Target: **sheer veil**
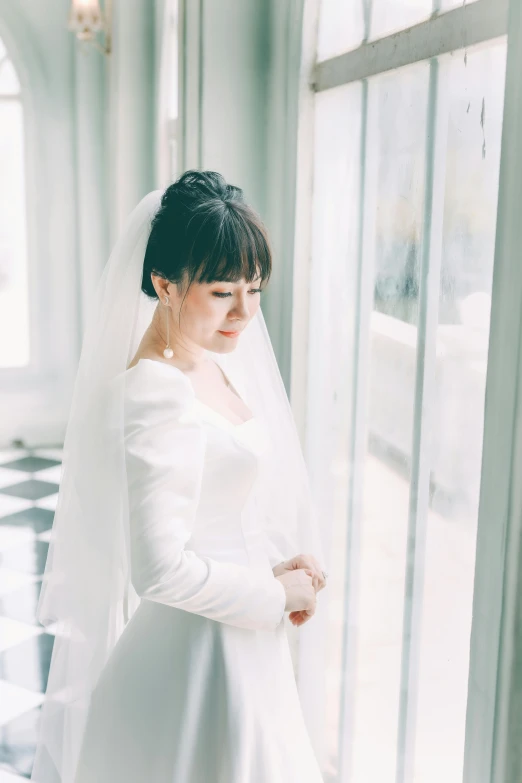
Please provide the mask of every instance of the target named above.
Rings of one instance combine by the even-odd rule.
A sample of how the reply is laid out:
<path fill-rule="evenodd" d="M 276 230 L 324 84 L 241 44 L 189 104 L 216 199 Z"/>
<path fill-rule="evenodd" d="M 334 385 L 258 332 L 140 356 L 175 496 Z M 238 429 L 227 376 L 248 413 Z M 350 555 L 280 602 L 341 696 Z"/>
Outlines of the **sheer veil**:
<path fill-rule="evenodd" d="M 92 690 L 122 631 L 140 603 L 130 580 L 128 509 L 123 434 L 123 394 L 127 368 L 152 317 L 155 306 L 141 291 L 143 262 L 153 216 L 160 205 L 162 190 L 147 193 L 129 216 L 99 281 L 87 323 L 65 438 L 61 482 L 46 567 L 36 617 L 45 626 L 54 624 L 56 633 L 45 700 L 42 707 L 39 740 L 31 779 L 44 783 L 73 783 Z M 292 412 L 260 307 L 238 340 L 237 348 L 227 355 L 211 353 L 248 404 L 254 415 L 264 421 L 271 448 L 262 456 L 257 480 L 244 513 L 261 515 L 273 550 L 284 560 L 304 551 L 314 554 L 325 571 L 326 566 L 306 468 Z"/>

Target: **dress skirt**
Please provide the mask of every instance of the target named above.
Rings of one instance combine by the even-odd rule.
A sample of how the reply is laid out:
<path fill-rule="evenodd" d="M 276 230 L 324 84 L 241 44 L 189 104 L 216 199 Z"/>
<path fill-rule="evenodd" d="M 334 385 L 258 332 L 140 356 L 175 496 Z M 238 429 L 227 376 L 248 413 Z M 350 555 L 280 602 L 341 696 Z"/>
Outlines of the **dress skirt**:
<path fill-rule="evenodd" d="M 322 783 L 322 778 L 302 716 L 287 637 L 283 622 L 273 631 L 245 630 L 204 618 L 198 615 L 143 599 L 119 640 L 93 694 L 76 783 L 275 783 Z"/>

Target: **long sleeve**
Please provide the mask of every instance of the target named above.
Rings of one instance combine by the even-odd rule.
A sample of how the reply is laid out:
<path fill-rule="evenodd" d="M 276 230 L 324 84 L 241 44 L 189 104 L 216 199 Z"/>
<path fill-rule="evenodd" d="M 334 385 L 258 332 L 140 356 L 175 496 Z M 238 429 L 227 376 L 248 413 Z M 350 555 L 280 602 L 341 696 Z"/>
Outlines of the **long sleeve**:
<path fill-rule="evenodd" d="M 263 524 L 264 544 L 265 549 L 271 568 L 299 554 L 296 550 L 295 546 L 285 534 L 280 525 L 276 524 L 272 515 L 266 508 L 266 503 L 260 503 L 257 497 L 255 503 L 259 513 L 262 517 Z"/>
<path fill-rule="evenodd" d="M 131 565 L 131 581 L 139 596 L 242 628 L 265 630 L 274 630 L 283 619 L 286 600 L 285 588 L 273 575 L 230 562 L 222 562 L 184 548 L 190 538 L 199 500 L 204 462 L 206 432 L 190 409 L 195 395 L 188 379 L 168 367 L 172 374 L 168 381 L 139 374 L 128 377 L 125 396 L 125 455 L 128 485 Z"/>
<path fill-rule="evenodd" d="M 266 549 L 267 554 L 271 568 L 290 558 L 291 556 L 287 557 L 283 554 L 284 548 L 280 543 L 280 541 L 275 531 L 265 528 L 264 533 L 265 533 Z"/>

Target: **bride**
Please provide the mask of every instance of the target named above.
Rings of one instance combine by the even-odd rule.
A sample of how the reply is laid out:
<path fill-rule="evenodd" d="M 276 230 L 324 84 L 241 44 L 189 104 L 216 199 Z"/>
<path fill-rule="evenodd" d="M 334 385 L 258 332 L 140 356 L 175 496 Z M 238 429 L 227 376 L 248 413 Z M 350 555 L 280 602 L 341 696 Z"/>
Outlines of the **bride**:
<path fill-rule="evenodd" d="M 188 171 L 164 191 L 150 192 L 132 212 L 102 275 L 83 344 L 64 447 L 63 474 L 37 616 L 42 624 L 56 623 L 56 635 L 32 778 L 42 783 L 319 783 L 322 779 L 301 710 L 283 618 L 298 626 L 313 619 L 318 593 L 326 584 L 321 545 L 297 432 L 260 307 L 260 296 L 271 274 L 271 254 L 265 228 L 238 188 L 230 185 L 215 171 Z"/>

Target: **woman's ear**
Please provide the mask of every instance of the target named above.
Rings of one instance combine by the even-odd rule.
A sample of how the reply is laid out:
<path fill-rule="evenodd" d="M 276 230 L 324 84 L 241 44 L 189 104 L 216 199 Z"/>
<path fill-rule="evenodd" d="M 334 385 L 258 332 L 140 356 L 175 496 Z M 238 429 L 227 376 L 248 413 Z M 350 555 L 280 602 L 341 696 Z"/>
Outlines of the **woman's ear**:
<path fill-rule="evenodd" d="M 164 298 L 170 294 L 169 288 L 170 282 L 164 278 L 151 272 L 151 280 L 157 295 L 162 302 L 164 302 Z"/>

